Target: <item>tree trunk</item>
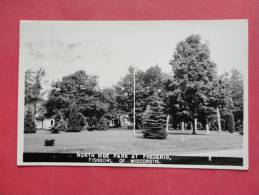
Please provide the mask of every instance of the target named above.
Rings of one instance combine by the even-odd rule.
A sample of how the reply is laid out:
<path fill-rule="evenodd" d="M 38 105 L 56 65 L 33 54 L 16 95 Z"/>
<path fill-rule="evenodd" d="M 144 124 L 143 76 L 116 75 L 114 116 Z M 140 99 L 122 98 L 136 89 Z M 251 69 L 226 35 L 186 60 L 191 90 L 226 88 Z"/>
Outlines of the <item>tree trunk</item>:
<path fill-rule="evenodd" d="M 181 122 L 181 131 L 184 131 L 184 122 Z"/>
<path fill-rule="evenodd" d="M 194 126 L 196 132 L 197 130 L 197 118 L 195 118 L 194 121 Z"/>
<path fill-rule="evenodd" d="M 33 117 L 35 118 L 37 110 L 36 111 L 37 108 L 36 104 L 38 103 L 33 103 L 34 110 Z"/>
<path fill-rule="evenodd" d="M 206 133 L 209 134 L 209 122 L 207 117 L 206 122 Z"/>
<path fill-rule="evenodd" d="M 207 122 L 206 127 L 206 133 L 209 134 L 210 133 L 209 130 L 209 124 Z"/>
<path fill-rule="evenodd" d="M 219 109 L 217 106 L 217 115 L 218 125 L 218 129 L 220 133 L 221 131 L 221 121 Z"/>
<path fill-rule="evenodd" d="M 192 134 L 195 135 L 197 134 L 196 129 L 197 128 L 193 128 Z M 194 120 L 196 119 L 192 119 L 192 126 L 195 127 L 195 121 Z"/>

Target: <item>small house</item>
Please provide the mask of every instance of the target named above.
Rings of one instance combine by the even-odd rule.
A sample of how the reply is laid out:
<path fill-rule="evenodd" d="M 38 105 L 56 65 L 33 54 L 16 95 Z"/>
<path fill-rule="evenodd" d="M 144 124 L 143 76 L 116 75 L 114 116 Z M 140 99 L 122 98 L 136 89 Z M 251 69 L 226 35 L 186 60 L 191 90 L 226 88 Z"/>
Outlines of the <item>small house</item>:
<path fill-rule="evenodd" d="M 53 117 L 46 118 L 43 120 L 38 120 L 36 116 L 35 119 L 36 128 L 39 129 L 52 129 L 50 128 L 54 127 L 55 123 L 55 116 L 51 116 Z"/>

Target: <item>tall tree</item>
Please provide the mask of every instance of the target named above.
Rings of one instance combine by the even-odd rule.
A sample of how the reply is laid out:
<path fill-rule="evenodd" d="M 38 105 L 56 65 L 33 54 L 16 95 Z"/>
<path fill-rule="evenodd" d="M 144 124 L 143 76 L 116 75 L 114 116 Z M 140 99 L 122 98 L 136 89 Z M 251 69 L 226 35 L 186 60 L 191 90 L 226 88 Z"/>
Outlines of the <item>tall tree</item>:
<path fill-rule="evenodd" d="M 166 79 L 170 76 L 165 73 L 163 73 L 161 69 L 157 66 L 152 66 L 145 71 L 141 71 L 135 68 L 136 97 L 135 96 L 136 106 L 136 127 L 139 128 L 142 126 L 142 116 L 148 104 L 151 100 L 151 96 L 155 93 L 159 92 L 162 97 L 164 92 L 163 84 L 165 79 Z M 118 83 L 115 87 L 116 97 L 116 101 L 118 109 L 128 114 L 132 120 L 133 114 L 133 67 L 130 67 L 128 72 Z"/>
<path fill-rule="evenodd" d="M 230 75 L 229 82 L 229 86 L 233 103 L 233 112 L 236 123 L 238 121 L 243 122 L 243 95 L 244 91 L 243 86 L 243 77 L 241 73 L 241 72 L 236 69 L 232 69 Z"/>
<path fill-rule="evenodd" d="M 46 109 L 44 105 L 44 102 L 42 105 L 42 102 L 37 110 L 37 113 L 35 117 L 38 121 L 41 121 L 41 126 L 43 129 L 43 124 L 46 117 L 45 115 L 46 113 Z"/>
<path fill-rule="evenodd" d="M 33 71 L 29 69 L 30 70 L 26 70 L 25 75 L 25 105 L 29 104 L 30 102 L 31 104 L 32 94 L 33 78 Z"/>
<path fill-rule="evenodd" d="M 129 72 L 115 85 L 116 101 L 117 108 L 116 108 L 118 113 L 123 114 L 128 114 L 132 121 L 133 121 L 133 111 L 134 95 L 134 91 L 133 87 L 134 83 L 133 75 L 134 73 L 134 69 L 133 67 L 129 67 Z M 136 126 L 138 127 L 140 123 L 139 124 L 140 119 L 139 115 L 141 111 L 139 108 L 141 105 L 138 98 L 141 94 L 141 81 L 142 83 L 141 77 L 143 76 L 143 72 L 139 70 L 135 70 L 136 86 L 136 91 L 135 89 L 136 95 Z"/>
<path fill-rule="evenodd" d="M 42 91 L 43 78 L 45 77 L 46 73 L 46 71 L 42 68 L 38 69 L 40 70 L 34 71 L 30 70 L 30 69 L 25 72 L 25 105 L 32 106 L 33 110 L 32 111 L 33 114 L 31 115 L 35 116 L 37 112 L 37 105 L 42 99 L 43 94 L 45 94 Z"/>
<path fill-rule="evenodd" d="M 105 118 L 108 119 L 114 119 L 112 118 L 116 117 L 116 111 L 117 113 L 116 106 L 117 108 L 115 97 L 115 92 L 113 88 L 103 88 L 101 92 L 103 101 L 108 105 L 108 109 L 106 113 L 104 115 Z"/>
<path fill-rule="evenodd" d="M 207 43 L 202 43 L 200 35 L 191 35 L 184 40 L 178 43 L 174 52 L 173 57 L 170 63 L 172 66 L 174 75 L 173 76 L 173 80 L 167 84 L 167 88 L 170 92 L 169 98 L 169 102 L 172 103 L 171 110 L 174 110 L 181 119 L 190 120 L 193 124 L 195 118 L 199 117 L 207 122 L 209 114 L 215 114 L 215 107 L 217 106 L 216 99 L 212 94 L 218 84 L 217 85 L 216 65 L 210 58 L 210 52 Z M 193 134 L 196 134 L 194 127 L 193 129 Z"/>
<path fill-rule="evenodd" d="M 99 118 L 106 113 L 109 107 L 108 103 L 104 101 L 102 93 L 98 87 L 97 78 L 96 76 L 89 75 L 84 71 L 80 70 L 70 75 L 63 77 L 61 81 L 56 82 L 52 84 L 52 89 L 49 94 L 49 97 L 45 105 L 47 109 L 47 115 L 50 116 L 56 114 L 60 111 L 62 112 L 65 118 L 68 118 L 70 111 L 68 107 L 73 102 L 75 102 L 77 106 L 78 112 L 82 113 L 86 117 L 90 120 L 94 117 Z"/>
<path fill-rule="evenodd" d="M 70 106 L 70 111 L 68 119 L 68 127 L 67 131 L 76 132 L 77 132 L 81 131 L 84 124 L 81 124 L 81 117 L 83 117 L 79 114 L 78 109 L 76 104 L 77 103 L 73 101 Z"/>

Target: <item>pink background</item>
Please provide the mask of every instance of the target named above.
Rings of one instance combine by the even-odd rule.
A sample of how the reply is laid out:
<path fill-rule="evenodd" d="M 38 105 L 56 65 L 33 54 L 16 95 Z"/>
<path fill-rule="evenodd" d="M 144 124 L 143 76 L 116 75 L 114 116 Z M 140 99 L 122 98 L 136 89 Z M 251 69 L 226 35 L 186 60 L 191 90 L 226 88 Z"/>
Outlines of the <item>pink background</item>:
<path fill-rule="evenodd" d="M 258 117 L 258 80 L 259 76 L 258 71 L 258 34 L 259 4 L 258 0 L 226 0 L 222 1 L 210 0 L 134 0 L 69 0 L 0 0 L 0 118 L 0 195 L 41 194 L 92 194 L 182 194 L 236 194 L 259 194 L 259 137 L 258 132 L 259 128 Z M 17 145 L 17 111 L 18 77 L 19 20 L 23 19 L 46 20 L 161 20 L 206 19 L 244 19 L 249 19 L 249 157 L 249 171 L 210 170 L 188 169 L 137 168 L 69 167 L 16 167 Z"/>

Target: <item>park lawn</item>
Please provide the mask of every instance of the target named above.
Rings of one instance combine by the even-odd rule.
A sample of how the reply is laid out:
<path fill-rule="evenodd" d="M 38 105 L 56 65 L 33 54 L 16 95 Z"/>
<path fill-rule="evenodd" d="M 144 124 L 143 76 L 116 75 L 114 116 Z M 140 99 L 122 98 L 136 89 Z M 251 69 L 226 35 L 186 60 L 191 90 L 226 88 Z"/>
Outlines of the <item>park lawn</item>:
<path fill-rule="evenodd" d="M 76 133 L 71 133 L 62 132 L 58 134 L 52 134 L 46 130 L 39 130 L 34 134 L 24 134 L 24 152 L 45 152 L 64 153 L 77 152 L 102 153 L 126 153 L 130 154 L 134 153 L 141 154 L 171 154 L 191 153 L 230 150 L 242 150 L 242 136 L 237 133 L 219 132 L 212 132 L 208 135 L 206 135 L 205 131 L 198 131 L 198 135 L 192 135 L 190 130 L 183 132 L 174 130 L 170 130 L 166 140 L 147 139 L 143 138 L 140 130 L 139 129 L 134 137 L 133 130 L 114 129 L 110 129 L 105 131 L 83 131 Z M 44 146 L 44 139 L 55 139 L 55 146 Z"/>

